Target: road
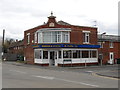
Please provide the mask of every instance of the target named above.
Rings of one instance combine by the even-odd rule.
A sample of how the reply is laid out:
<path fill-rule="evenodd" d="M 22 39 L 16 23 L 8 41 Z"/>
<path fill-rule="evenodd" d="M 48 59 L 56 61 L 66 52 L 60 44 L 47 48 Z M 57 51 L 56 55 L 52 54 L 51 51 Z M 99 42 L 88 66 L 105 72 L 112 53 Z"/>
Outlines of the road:
<path fill-rule="evenodd" d="M 107 78 L 102 77 L 95 75 L 91 74 L 99 70 L 101 70 L 104 68 L 95 69 L 97 68 L 76 69 L 71 69 L 73 68 L 67 69 L 62 68 L 52 67 L 53 68 L 46 67 L 27 65 L 18 65 L 7 63 L 3 63 L 2 66 L 2 88 L 118 88 L 118 81 L 117 79 Z M 107 72 L 107 69 L 103 69 L 106 70 Z M 56 68 L 58 69 L 55 69 Z"/>

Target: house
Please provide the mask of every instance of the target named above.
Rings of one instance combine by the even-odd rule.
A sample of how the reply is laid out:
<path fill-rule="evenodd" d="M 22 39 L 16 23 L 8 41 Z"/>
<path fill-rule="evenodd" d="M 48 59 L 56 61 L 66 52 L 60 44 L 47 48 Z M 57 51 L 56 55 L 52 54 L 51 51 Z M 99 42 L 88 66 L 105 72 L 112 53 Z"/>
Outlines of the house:
<path fill-rule="evenodd" d="M 100 59 L 99 63 L 105 64 L 109 63 L 110 64 L 116 64 L 116 60 L 120 58 L 120 36 L 112 35 L 98 35 L 98 43 L 100 46 L 99 50 L 98 48 L 99 54 L 99 59 L 100 57 L 99 61 Z"/>
<path fill-rule="evenodd" d="M 20 56 L 22 61 L 24 57 L 24 40 L 19 40 L 21 41 L 16 40 L 16 41 L 10 44 L 8 49 L 8 53 L 6 53 L 6 58 L 9 60 L 16 60 L 20 59 Z"/>
<path fill-rule="evenodd" d="M 56 17 L 51 13 L 51 16 L 48 17 L 48 21 L 42 25 L 32 28 L 28 30 L 24 31 L 24 51 L 25 61 L 29 64 L 38 64 L 44 66 L 67 66 L 71 65 L 74 66 L 79 65 L 83 65 L 88 64 L 86 65 L 98 64 L 98 47 L 99 49 L 100 45 L 98 45 L 97 33 L 97 29 L 96 27 L 92 27 L 82 26 L 72 25 L 63 21 L 56 21 Z"/>

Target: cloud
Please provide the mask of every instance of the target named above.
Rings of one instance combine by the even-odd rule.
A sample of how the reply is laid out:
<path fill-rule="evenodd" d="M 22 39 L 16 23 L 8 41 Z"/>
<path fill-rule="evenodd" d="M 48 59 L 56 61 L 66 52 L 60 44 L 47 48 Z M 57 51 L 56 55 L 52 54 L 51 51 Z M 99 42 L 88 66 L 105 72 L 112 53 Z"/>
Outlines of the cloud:
<path fill-rule="evenodd" d="M 101 33 L 102 32 L 105 31 L 109 33 L 107 34 L 117 34 L 117 28 L 118 12 L 117 8 L 118 0 L 1 0 L 0 3 L 0 33 L 2 33 L 2 29 L 6 29 L 8 33 L 6 33 L 6 37 L 7 36 L 15 38 L 22 39 L 24 35 L 24 30 L 43 24 L 43 22 L 47 22 L 47 18 L 50 14 L 50 13 L 52 10 L 54 14 L 57 18 L 57 21 L 62 20 L 74 25 L 91 26 L 92 26 L 95 24 L 92 22 L 96 20 Z M 0 35 L 1 37 L 2 35 L 2 34 Z"/>

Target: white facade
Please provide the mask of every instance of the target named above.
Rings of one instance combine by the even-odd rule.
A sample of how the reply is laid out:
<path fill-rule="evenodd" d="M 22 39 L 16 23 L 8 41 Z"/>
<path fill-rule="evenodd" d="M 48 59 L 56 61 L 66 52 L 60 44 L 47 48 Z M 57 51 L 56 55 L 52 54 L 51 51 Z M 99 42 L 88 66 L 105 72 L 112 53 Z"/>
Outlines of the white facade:
<path fill-rule="evenodd" d="M 59 49 L 60 48 L 56 49 L 58 48 L 54 49 L 34 49 L 34 63 L 41 64 L 49 64 L 50 66 L 53 65 L 57 66 L 59 64 L 70 64 L 85 63 L 97 63 L 98 61 L 98 53 L 97 49 L 77 49 L 65 48 L 67 49 L 63 48 Z M 88 52 L 88 56 L 84 55 L 81 55 L 84 53 L 86 52 L 86 55 Z M 66 51 L 70 51 L 69 56 L 66 52 Z M 77 53 L 74 52 L 79 52 Z"/>

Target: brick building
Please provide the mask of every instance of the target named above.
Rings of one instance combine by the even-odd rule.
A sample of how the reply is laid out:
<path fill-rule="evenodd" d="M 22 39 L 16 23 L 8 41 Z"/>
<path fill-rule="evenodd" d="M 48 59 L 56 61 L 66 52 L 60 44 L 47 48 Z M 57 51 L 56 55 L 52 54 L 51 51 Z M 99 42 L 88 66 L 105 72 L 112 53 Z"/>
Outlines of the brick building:
<path fill-rule="evenodd" d="M 101 47 L 99 49 L 99 63 L 100 61 L 100 64 L 102 59 L 102 63 L 105 64 L 109 63 L 110 64 L 115 64 L 116 63 L 116 59 L 119 59 L 120 57 L 120 43 L 119 39 L 120 41 L 120 36 L 110 35 L 98 35 L 98 43 Z"/>
<path fill-rule="evenodd" d="M 12 44 L 11 43 L 8 49 L 8 53 L 20 55 L 24 56 L 24 41 L 22 40 L 18 41 L 17 39 L 15 43 L 14 41 Z"/>
<path fill-rule="evenodd" d="M 48 21 L 42 25 L 38 26 L 28 30 L 24 31 L 24 51 L 25 61 L 30 64 L 37 64 L 49 66 L 53 66 L 72 65 L 84 65 L 86 62 L 87 66 L 89 64 L 97 64 L 98 62 L 98 49 L 100 46 L 99 44 L 98 46 L 97 35 L 97 29 L 98 28 L 94 27 L 78 26 L 69 24 L 65 22 L 61 21 L 57 22 L 56 19 L 56 18 L 51 12 L 51 16 L 48 17 Z"/>

